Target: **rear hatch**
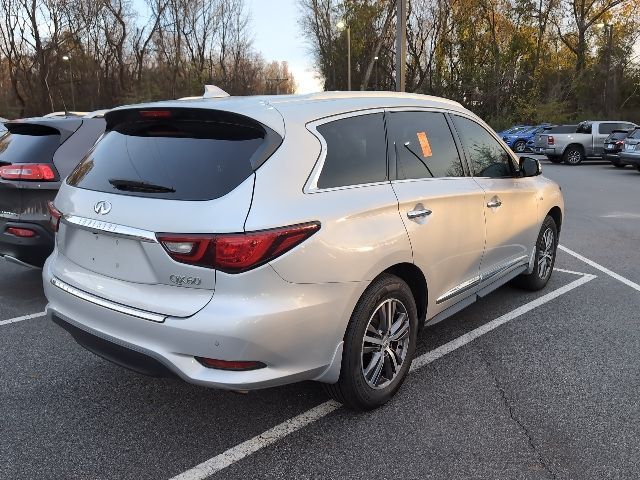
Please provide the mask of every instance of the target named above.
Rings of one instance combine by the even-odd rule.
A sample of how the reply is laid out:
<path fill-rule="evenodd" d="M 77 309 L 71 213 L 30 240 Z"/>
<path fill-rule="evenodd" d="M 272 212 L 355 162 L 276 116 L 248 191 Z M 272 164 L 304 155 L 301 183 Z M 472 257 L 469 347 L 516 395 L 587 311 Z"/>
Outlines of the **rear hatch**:
<path fill-rule="evenodd" d="M 59 175 L 53 163 L 54 154 L 58 148 L 81 124 L 81 120 L 66 121 L 62 120 L 52 121 L 36 119 L 32 121 L 21 121 L 7 122 L 8 131 L 0 137 L 0 222 L 13 221 L 46 221 L 47 201 L 51 199 L 59 186 Z M 27 189 L 29 197 L 25 200 L 23 193 Z"/>
<path fill-rule="evenodd" d="M 201 263 L 181 259 L 180 249 L 185 245 L 159 242 L 158 237 L 189 236 L 198 239 L 215 233 L 242 232 L 252 199 L 255 169 L 280 145 L 282 138 L 268 127 L 244 115 L 208 109 L 172 108 L 130 108 L 108 112 L 106 133 L 70 175 L 57 196 L 55 206 L 63 215 L 57 239 L 58 256 L 52 266 L 54 276 L 77 288 L 118 303 L 148 311 L 178 317 L 189 317 L 206 305 L 214 293 L 216 270 Z M 170 254 L 168 248 L 176 247 L 178 253 Z"/>
<path fill-rule="evenodd" d="M 640 128 L 635 128 L 632 132 L 628 134 L 624 141 L 623 149 L 625 152 L 629 152 L 640 153 Z"/>
<path fill-rule="evenodd" d="M 614 131 L 604 140 L 604 148 L 605 152 L 611 153 L 615 153 L 619 152 L 622 148 L 624 143 L 624 139 L 628 136 L 629 132 L 627 131 Z"/>

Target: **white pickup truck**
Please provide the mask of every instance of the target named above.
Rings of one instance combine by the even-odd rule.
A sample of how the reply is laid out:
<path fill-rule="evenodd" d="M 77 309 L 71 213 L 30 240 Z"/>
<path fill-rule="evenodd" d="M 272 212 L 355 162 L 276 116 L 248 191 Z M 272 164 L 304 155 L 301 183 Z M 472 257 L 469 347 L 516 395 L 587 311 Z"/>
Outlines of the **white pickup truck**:
<path fill-rule="evenodd" d="M 534 145 L 534 152 L 547 155 L 550 161 L 557 163 L 562 161 L 569 165 L 577 165 L 586 159 L 602 159 L 604 155 L 604 141 L 613 130 L 632 130 L 637 125 L 626 121 L 585 121 L 578 124 L 575 133 L 555 133 L 548 131 L 543 132 L 536 137 Z"/>

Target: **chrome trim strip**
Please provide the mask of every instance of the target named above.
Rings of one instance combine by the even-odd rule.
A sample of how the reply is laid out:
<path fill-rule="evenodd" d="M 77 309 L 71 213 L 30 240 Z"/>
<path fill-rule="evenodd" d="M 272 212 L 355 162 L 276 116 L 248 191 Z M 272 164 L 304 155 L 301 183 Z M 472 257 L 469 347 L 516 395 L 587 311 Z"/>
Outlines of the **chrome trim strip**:
<path fill-rule="evenodd" d="M 165 315 L 149 312 L 126 306 L 101 298 L 78 289 L 52 276 L 50 282 L 53 285 L 68 293 L 81 299 L 94 304 L 114 311 L 150 321 L 161 323 L 168 317 Z"/>
<path fill-rule="evenodd" d="M 94 232 L 103 232 L 111 235 L 123 237 L 151 243 L 158 243 L 155 233 L 149 231 L 102 221 L 73 215 L 65 215 L 62 219 L 63 223 L 69 224 L 78 228 Z"/>
<path fill-rule="evenodd" d="M 490 270 L 481 274 L 481 280 L 484 281 L 490 278 L 494 277 L 519 264 L 524 264 L 528 262 L 529 258 L 525 255 L 512 260 L 503 264 L 494 267 Z"/>
<path fill-rule="evenodd" d="M 438 304 L 450 299 L 472 288 L 477 285 L 481 282 L 481 276 L 476 276 L 462 283 L 446 292 L 436 300 L 437 305 Z"/>

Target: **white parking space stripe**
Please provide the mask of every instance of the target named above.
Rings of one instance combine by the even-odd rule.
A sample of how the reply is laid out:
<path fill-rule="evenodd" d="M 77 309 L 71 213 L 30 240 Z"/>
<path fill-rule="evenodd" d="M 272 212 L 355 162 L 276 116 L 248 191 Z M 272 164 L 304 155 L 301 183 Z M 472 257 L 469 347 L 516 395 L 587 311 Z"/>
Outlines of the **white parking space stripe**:
<path fill-rule="evenodd" d="M 586 273 L 582 272 L 573 271 L 571 270 L 554 267 L 554 271 L 571 274 L 578 275 L 587 275 Z"/>
<path fill-rule="evenodd" d="M 37 313 L 26 315 L 5 320 L 0 320 L 0 326 L 6 325 L 23 321 L 44 316 L 46 312 L 42 311 Z"/>
<path fill-rule="evenodd" d="M 562 245 L 559 245 L 559 249 L 571 255 L 585 263 L 599 270 L 617 280 L 623 283 L 636 290 L 636 291 L 640 291 L 640 285 L 618 274 L 595 262 Z"/>
<path fill-rule="evenodd" d="M 274 443 L 292 433 L 339 409 L 341 405 L 333 401 L 328 401 L 280 424 L 214 457 L 175 477 L 170 480 L 202 480 L 235 463 L 265 447 Z M 566 285 L 544 295 L 474 330 L 414 359 L 410 371 L 414 371 L 425 366 L 481 336 L 518 317 L 596 278 L 595 275 L 567 271 L 582 277 Z"/>

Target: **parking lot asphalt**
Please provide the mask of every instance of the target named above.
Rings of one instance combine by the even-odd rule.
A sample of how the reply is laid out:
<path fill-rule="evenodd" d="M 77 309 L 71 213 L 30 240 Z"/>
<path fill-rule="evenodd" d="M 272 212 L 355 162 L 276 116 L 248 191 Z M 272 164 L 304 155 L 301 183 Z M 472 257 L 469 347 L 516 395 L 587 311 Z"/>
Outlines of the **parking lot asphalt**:
<path fill-rule="evenodd" d="M 546 290 L 530 294 L 507 285 L 451 318 L 425 330 L 419 342 L 416 365 L 400 392 L 388 405 L 369 413 L 355 413 L 332 405 L 314 421 L 301 427 L 297 419 L 328 401 L 319 385 L 309 382 L 242 395 L 189 385 L 178 380 L 147 378 L 112 365 L 77 346 L 66 332 L 39 316 L 8 324 L 7 320 L 43 311 L 45 304 L 38 271 L 0 262 L 0 478 L 139 479 L 201 478 L 224 465 L 212 478 L 325 478 L 630 479 L 640 477 L 640 262 L 637 247 L 640 243 L 640 173 L 595 162 L 573 167 L 544 163 L 544 174 L 562 184 L 567 210 L 555 272 Z"/>

